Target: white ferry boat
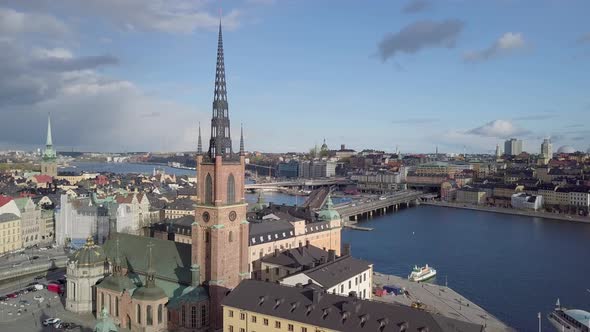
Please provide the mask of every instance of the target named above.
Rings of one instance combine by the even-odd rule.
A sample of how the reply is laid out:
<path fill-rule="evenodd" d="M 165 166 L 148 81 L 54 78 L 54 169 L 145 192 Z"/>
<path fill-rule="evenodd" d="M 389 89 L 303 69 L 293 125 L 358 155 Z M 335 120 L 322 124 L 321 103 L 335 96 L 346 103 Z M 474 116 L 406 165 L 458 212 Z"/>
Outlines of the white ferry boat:
<path fill-rule="evenodd" d="M 436 270 L 430 267 L 429 267 L 427 263 L 426 266 L 422 267 L 418 268 L 420 267 L 415 266 L 408 278 L 411 281 L 417 281 L 415 282 L 423 281 L 427 280 L 433 277 L 437 274 Z"/>
<path fill-rule="evenodd" d="M 567 309 L 561 306 L 558 298 L 556 306 L 554 311 L 548 315 L 548 319 L 556 329 L 556 331 L 579 332 L 586 332 L 590 331 L 590 313 L 586 311 L 577 309 Z"/>

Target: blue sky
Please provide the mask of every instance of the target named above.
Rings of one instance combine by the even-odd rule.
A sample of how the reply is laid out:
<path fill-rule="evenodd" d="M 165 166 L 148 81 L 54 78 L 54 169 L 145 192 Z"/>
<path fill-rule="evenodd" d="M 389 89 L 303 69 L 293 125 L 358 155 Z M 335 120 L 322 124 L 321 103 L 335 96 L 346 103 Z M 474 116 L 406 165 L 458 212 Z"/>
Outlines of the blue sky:
<path fill-rule="evenodd" d="M 590 43 L 589 2 L 548 0 L 526 1 L 507 0 L 321 1 L 293 0 L 196 1 L 169 0 L 89 0 L 37 1 L 33 5 L 14 0 L 0 0 L 0 46 L 6 50 L 0 59 L 0 115 L 9 121 L 0 122 L 0 148 L 34 148 L 43 143 L 46 114 L 51 111 L 54 129 L 54 142 L 62 149 L 116 151 L 148 150 L 152 151 L 195 150 L 197 125 L 200 120 L 204 136 L 209 136 L 219 6 L 222 10 L 229 104 L 234 139 L 238 139 L 240 122 L 244 124 L 247 149 L 265 151 L 305 151 L 325 138 L 332 149 L 344 144 L 354 149 L 375 148 L 393 151 L 397 145 L 402 152 L 432 152 L 437 144 L 443 152 L 488 152 L 508 137 L 522 137 L 527 151 L 538 152 L 543 137 L 552 137 L 555 147 L 566 144 L 585 151 L 590 145 L 590 95 Z"/>

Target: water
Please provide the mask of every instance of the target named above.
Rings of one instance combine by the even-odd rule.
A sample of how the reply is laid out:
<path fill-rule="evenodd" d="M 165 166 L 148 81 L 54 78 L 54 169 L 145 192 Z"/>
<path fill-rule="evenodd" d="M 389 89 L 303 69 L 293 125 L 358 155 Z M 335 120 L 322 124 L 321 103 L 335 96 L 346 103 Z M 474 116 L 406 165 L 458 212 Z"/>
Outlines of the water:
<path fill-rule="evenodd" d="M 448 279 L 448 285 L 519 331 L 537 331 L 537 312 L 543 312 L 542 325 L 544 331 L 554 331 L 545 317 L 551 311 L 558 296 L 564 306 L 590 310 L 590 263 L 590 224 L 569 223 L 538 218 L 429 206 L 419 206 L 361 222 L 362 226 L 374 227 L 372 232 L 342 230 L 343 242 L 351 242 L 353 255 L 373 262 L 376 271 L 403 276 L 407 276 L 414 265 L 430 264 L 438 270 L 437 281 L 442 284 Z M 135 172 L 151 173 L 154 166 L 137 164 L 98 164 L 83 163 L 76 170 L 106 171 L 118 173 Z M 305 198 L 270 192 L 264 192 L 265 201 L 280 204 L 301 204 Z M 164 167 L 167 172 L 187 172 L 191 175 L 193 171 L 180 170 Z M 247 194 L 247 202 L 256 202 L 257 194 Z"/>
<path fill-rule="evenodd" d="M 94 162 L 73 162 L 70 167 L 65 167 L 59 171 L 71 171 L 100 172 L 104 172 L 120 174 L 134 173 L 151 174 L 153 173 L 154 168 L 160 168 L 165 170 L 166 174 L 185 175 L 193 176 L 196 174 L 194 170 L 179 169 L 166 166 L 148 164 L 134 163 L 116 163 Z"/>

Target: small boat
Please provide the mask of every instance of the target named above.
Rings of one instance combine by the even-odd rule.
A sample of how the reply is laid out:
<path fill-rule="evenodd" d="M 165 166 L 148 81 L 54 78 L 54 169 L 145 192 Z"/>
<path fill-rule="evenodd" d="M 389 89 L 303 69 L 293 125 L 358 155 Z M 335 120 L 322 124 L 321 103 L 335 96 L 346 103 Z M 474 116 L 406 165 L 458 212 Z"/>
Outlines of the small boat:
<path fill-rule="evenodd" d="M 558 298 L 554 311 L 550 313 L 547 317 L 551 324 L 555 327 L 557 331 L 580 332 L 584 332 L 590 330 L 590 313 L 586 311 L 577 309 L 568 309 L 561 306 Z"/>
<path fill-rule="evenodd" d="M 408 277 L 409 280 L 412 281 L 418 282 L 427 280 L 434 277 L 437 273 L 436 270 L 430 267 L 429 267 L 427 263 L 426 266 L 422 267 L 415 266 L 411 273 Z"/>

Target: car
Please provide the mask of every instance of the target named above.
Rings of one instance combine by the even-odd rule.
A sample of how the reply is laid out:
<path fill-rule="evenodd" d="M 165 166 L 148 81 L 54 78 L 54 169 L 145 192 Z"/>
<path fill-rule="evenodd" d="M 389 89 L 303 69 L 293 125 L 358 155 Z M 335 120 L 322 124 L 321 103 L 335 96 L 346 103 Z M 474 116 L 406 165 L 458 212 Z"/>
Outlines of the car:
<path fill-rule="evenodd" d="M 40 302 L 40 303 L 44 301 L 44 297 L 40 295 L 36 295 L 32 298 L 36 301 Z"/>
<path fill-rule="evenodd" d="M 6 297 L 11 298 L 17 298 L 18 296 L 18 294 L 16 293 L 9 293 L 11 294 L 7 294 Z"/>
<path fill-rule="evenodd" d="M 33 286 L 29 286 L 31 287 L 27 287 L 26 289 L 28 292 L 32 292 L 36 291 L 36 288 Z"/>
<path fill-rule="evenodd" d="M 53 325 L 57 323 L 61 322 L 61 319 L 57 318 L 47 318 L 42 322 L 43 326 L 48 326 Z"/>
<path fill-rule="evenodd" d="M 35 255 L 30 258 L 33 260 L 39 259 L 39 256 Z"/>
<path fill-rule="evenodd" d="M 58 283 L 62 285 L 66 284 L 66 280 L 62 278 L 61 278 L 57 280 Z"/>
<path fill-rule="evenodd" d="M 33 279 L 36 280 L 40 280 L 45 278 L 45 276 L 40 275 L 38 276 L 37 276 Z"/>
<path fill-rule="evenodd" d="M 22 305 L 27 305 L 27 306 L 31 304 L 26 300 L 20 300 L 19 303 L 22 307 Z"/>

